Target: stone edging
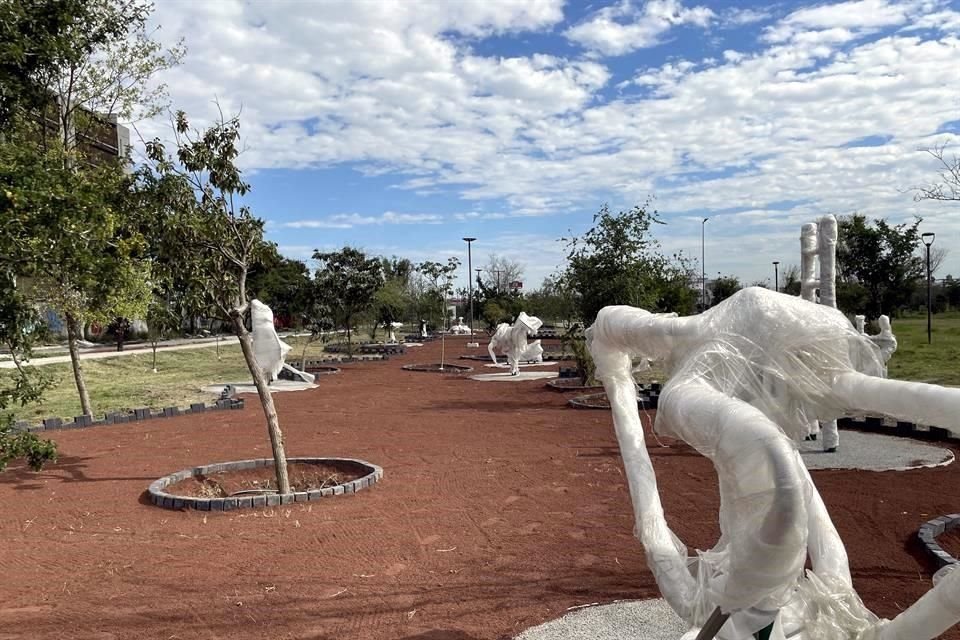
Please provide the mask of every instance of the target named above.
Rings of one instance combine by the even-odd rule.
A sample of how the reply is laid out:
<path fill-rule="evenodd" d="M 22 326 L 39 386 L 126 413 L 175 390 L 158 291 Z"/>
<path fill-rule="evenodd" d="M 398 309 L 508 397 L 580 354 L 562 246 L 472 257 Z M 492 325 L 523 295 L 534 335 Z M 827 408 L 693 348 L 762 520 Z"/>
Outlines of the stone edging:
<path fill-rule="evenodd" d="M 603 390 L 603 384 L 584 386 L 582 384 L 574 385 L 564 385 L 562 381 L 579 380 L 579 378 L 568 378 L 560 377 L 551 380 L 545 383 L 545 386 L 551 390 L 564 392 L 569 391 L 582 391 Z"/>
<path fill-rule="evenodd" d="M 447 373 L 446 369 L 450 369 L 452 374 L 467 373 L 474 370 L 472 367 L 448 363 L 443 363 L 445 368 L 442 372 L 439 368 L 428 369 L 422 367 L 439 367 L 440 363 L 415 363 L 401 366 L 403 370 L 410 371 L 433 373 Z"/>
<path fill-rule="evenodd" d="M 903 421 L 897 421 L 892 419 L 872 416 L 845 418 L 838 419 L 838 426 L 842 428 L 870 432 L 878 432 L 896 436 L 933 441 L 956 440 L 950 430 L 934 426 L 925 426 Z"/>
<path fill-rule="evenodd" d="M 244 408 L 244 399 L 230 397 L 219 399 L 212 404 L 194 403 L 188 408 L 168 407 L 155 411 L 148 408 L 138 408 L 126 413 L 120 412 L 107 413 L 102 420 L 93 420 L 91 416 L 76 416 L 72 422 L 64 422 L 62 418 L 56 417 L 43 419 L 40 425 L 32 425 L 27 421 L 19 421 L 14 424 L 14 429 L 33 433 L 60 430 L 74 429 L 142 421 L 146 420 L 207 412 L 221 410 L 238 410 Z"/>
<path fill-rule="evenodd" d="M 960 564 L 957 559 L 946 552 L 936 541 L 937 536 L 945 532 L 960 526 L 960 514 L 952 514 L 938 517 L 931 520 L 921 525 L 918 535 L 922 543 L 929 553 L 933 555 L 939 567 L 955 564 Z"/>
<path fill-rule="evenodd" d="M 645 410 L 658 409 L 659 396 L 663 386 L 659 383 L 652 383 L 648 385 L 639 385 L 638 392 L 638 403 L 640 408 Z M 609 407 L 596 406 L 590 404 L 590 400 L 602 396 L 606 396 L 605 392 L 595 393 L 577 396 L 568 399 L 567 404 L 574 408 L 581 409 L 598 409 L 609 410 Z"/>
<path fill-rule="evenodd" d="M 324 498 L 339 495 L 352 494 L 373 485 L 383 477 L 383 470 L 380 466 L 358 459 L 336 458 L 296 457 L 287 459 L 288 463 L 310 463 L 335 461 L 356 463 L 369 469 L 369 473 L 355 480 L 336 486 L 302 492 L 295 492 L 288 494 L 273 494 L 253 496 L 236 496 L 211 499 L 168 494 L 163 490 L 168 486 L 200 474 L 215 473 L 230 470 L 243 470 L 261 467 L 273 466 L 273 458 L 256 459 L 212 464 L 186 469 L 163 477 L 151 483 L 148 489 L 150 500 L 154 505 L 169 509 L 193 509 L 203 511 L 229 511 L 242 508 L 272 507 L 299 502 L 315 501 Z"/>

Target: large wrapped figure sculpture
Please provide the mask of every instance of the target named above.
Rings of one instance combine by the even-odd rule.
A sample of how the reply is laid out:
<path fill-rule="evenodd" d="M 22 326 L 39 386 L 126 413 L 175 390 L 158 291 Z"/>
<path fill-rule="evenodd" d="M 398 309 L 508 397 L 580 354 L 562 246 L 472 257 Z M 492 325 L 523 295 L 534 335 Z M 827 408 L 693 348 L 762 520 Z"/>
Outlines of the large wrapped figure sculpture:
<path fill-rule="evenodd" d="M 931 592 L 892 621 L 880 620 L 865 608 L 854 591 L 844 546 L 796 448 L 812 420 L 828 421 L 849 413 L 878 414 L 946 427 L 960 428 L 960 389 L 882 379 L 883 362 L 879 347 L 855 329 L 837 309 L 759 288 L 744 289 L 699 316 L 681 318 L 623 306 L 605 307 L 587 333 L 589 347 L 609 398 L 634 507 L 636 529 L 661 592 L 672 608 L 692 627 L 683 639 L 750 640 L 756 632 L 775 640 L 930 640 L 960 620 L 960 570 L 947 574 Z M 721 536 L 715 548 L 692 557 L 667 525 L 640 421 L 632 369 L 634 361 L 663 360 L 672 372 L 661 394 L 655 425 L 657 432 L 682 439 L 712 461 L 717 471 L 721 495 Z M 803 570 L 809 557 L 811 570 Z"/>
<path fill-rule="evenodd" d="M 526 337 L 535 335 L 542 325 L 541 320 L 524 312 L 520 312 L 513 326 L 502 322 L 497 328 L 488 345 L 488 352 L 494 364 L 497 364 L 495 349 L 500 349 L 506 356 L 511 369 L 511 375 L 518 375 L 520 362 L 543 362 L 543 350 L 539 339 L 528 345 Z"/>
<path fill-rule="evenodd" d="M 278 379 L 282 370 L 289 372 L 289 378 L 310 383 L 314 381 L 313 374 L 302 372 L 285 363 L 284 360 L 291 347 L 281 340 L 276 331 L 274 324 L 274 316 L 270 307 L 258 300 L 252 300 L 250 304 L 251 314 L 252 338 L 255 358 L 267 382 L 272 382 Z"/>

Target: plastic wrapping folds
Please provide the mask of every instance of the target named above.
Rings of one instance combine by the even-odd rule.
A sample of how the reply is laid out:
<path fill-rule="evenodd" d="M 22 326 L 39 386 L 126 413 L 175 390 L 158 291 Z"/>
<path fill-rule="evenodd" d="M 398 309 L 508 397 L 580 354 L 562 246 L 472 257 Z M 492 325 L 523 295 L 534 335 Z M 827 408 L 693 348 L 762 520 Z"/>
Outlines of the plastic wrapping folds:
<path fill-rule="evenodd" d="M 649 565 L 667 602 L 694 628 L 701 626 L 715 607 L 731 615 L 717 637 L 726 640 L 745 640 L 774 621 L 774 638 L 897 638 L 889 633 L 912 608 L 886 627 L 864 608 L 852 588 L 846 552 L 795 446 L 812 420 L 827 421 L 851 412 L 877 412 L 933 424 L 960 426 L 960 390 L 880 379 L 884 370 L 881 350 L 835 309 L 759 288 L 744 289 L 701 315 L 683 318 L 626 307 L 603 308 L 587 335 L 597 374 L 606 387 L 633 500 L 637 533 L 645 547 Z M 662 392 L 655 425 L 658 432 L 684 440 L 714 462 L 721 492 L 720 539 L 715 548 L 688 559 L 686 550 L 666 524 L 639 418 L 631 367 L 635 360 L 663 360 L 671 376 Z M 923 613 L 928 617 L 956 622 L 952 602 L 957 599 L 959 577 Z M 804 563 L 809 555 L 812 571 L 804 575 Z M 922 634 L 912 640 L 933 638 Z"/>
<path fill-rule="evenodd" d="M 527 337 L 535 335 L 542 325 L 542 321 L 521 311 L 518 316 L 513 326 L 502 322 L 497 328 L 488 345 L 488 352 L 494 364 L 497 364 L 495 349 L 500 348 L 506 356 L 511 369 L 511 375 L 517 375 L 519 371 L 519 363 L 525 361 L 542 361 L 543 350 L 538 341 L 531 345 L 527 345 Z"/>
<path fill-rule="evenodd" d="M 284 364 L 285 356 L 291 347 L 279 338 L 274 325 L 274 316 L 271 308 L 258 300 L 252 300 L 250 304 L 252 335 L 255 358 L 268 382 L 276 380 Z"/>

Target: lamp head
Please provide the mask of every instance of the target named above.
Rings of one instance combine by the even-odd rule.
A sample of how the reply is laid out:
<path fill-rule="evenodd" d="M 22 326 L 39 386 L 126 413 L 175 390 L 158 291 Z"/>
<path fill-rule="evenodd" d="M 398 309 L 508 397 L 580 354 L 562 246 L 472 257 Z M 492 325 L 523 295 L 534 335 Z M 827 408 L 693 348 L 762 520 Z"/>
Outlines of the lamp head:
<path fill-rule="evenodd" d="M 774 265 L 778 265 L 781 263 L 778 261 L 773 261 L 772 264 Z"/>
<path fill-rule="evenodd" d="M 476 238 L 472 237 L 464 237 L 463 240 L 469 243 L 476 240 Z"/>
<path fill-rule="evenodd" d="M 921 239 L 924 245 L 928 247 L 932 245 L 934 241 L 935 237 L 935 233 L 931 232 L 921 234 Z"/>

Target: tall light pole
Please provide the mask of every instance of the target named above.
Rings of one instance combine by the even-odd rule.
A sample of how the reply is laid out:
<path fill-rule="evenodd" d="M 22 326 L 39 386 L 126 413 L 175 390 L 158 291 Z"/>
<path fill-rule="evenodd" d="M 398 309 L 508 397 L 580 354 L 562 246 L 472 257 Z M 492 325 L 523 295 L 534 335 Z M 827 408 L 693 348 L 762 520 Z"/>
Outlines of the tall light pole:
<path fill-rule="evenodd" d="M 496 289 L 498 296 L 500 293 L 500 274 L 504 271 L 495 269 L 493 270 L 496 275 Z"/>
<path fill-rule="evenodd" d="M 472 260 L 471 243 L 477 239 L 473 237 L 464 237 L 463 239 L 468 245 L 468 277 L 469 313 L 470 317 L 469 320 L 470 334 L 473 335 L 473 328 L 474 308 L 472 290 L 472 279 L 469 274 L 472 272 Z"/>
<path fill-rule="evenodd" d="M 702 230 L 701 239 L 702 257 L 701 261 L 702 273 L 702 290 L 701 309 L 702 311 L 706 310 L 706 289 L 705 266 L 705 223 L 710 219 L 706 217 L 702 219 Z"/>
<path fill-rule="evenodd" d="M 773 265 L 775 269 L 775 292 L 779 292 L 778 283 L 779 282 L 778 277 L 778 269 L 779 261 L 773 261 Z"/>
<path fill-rule="evenodd" d="M 926 248 L 927 293 L 927 324 L 928 344 L 931 344 L 931 275 L 930 250 L 935 238 L 935 234 L 931 232 L 921 234 L 921 239 Z"/>

